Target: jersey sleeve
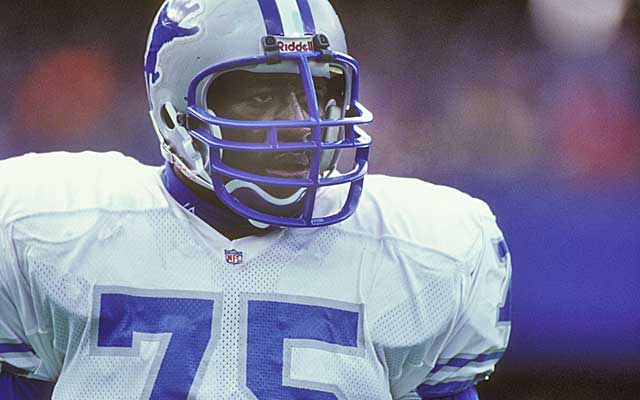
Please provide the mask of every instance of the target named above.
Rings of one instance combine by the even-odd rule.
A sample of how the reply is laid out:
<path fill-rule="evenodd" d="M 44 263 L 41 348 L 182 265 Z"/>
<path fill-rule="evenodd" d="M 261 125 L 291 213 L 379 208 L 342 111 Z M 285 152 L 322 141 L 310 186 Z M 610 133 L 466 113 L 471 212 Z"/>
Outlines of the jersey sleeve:
<path fill-rule="evenodd" d="M 394 399 L 416 399 L 445 398 L 468 392 L 475 384 L 489 376 L 506 349 L 510 332 L 509 302 L 510 298 L 511 257 L 502 233 L 497 226 L 493 215 L 484 204 L 480 212 L 465 220 L 469 228 L 450 236 L 452 240 L 466 241 L 468 249 L 457 257 L 425 247 L 394 245 L 393 254 L 380 268 L 381 284 L 377 284 L 375 302 L 386 301 L 390 304 L 382 313 L 373 316 L 372 338 L 383 354 L 389 375 L 391 393 Z"/>
<path fill-rule="evenodd" d="M 492 218 L 483 221 L 482 237 L 479 248 L 472 249 L 470 271 L 463 277 L 461 290 L 462 301 L 459 315 L 444 336 L 442 348 L 435 360 L 422 360 L 434 365 L 415 391 L 421 399 L 438 398 L 464 392 L 480 381 L 488 379 L 507 347 L 510 331 L 511 257 L 505 239 Z"/>
<path fill-rule="evenodd" d="M 3 366 L 2 371 L 22 375 L 26 377 L 52 381 L 53 379 L 49 370 L 38 353 L 44 353 L 46 346 L 46 333 L 39 332 L 28 281 L 18 266 L 15 251 L 4 228 L 0 227 L 0 361 Z"/>

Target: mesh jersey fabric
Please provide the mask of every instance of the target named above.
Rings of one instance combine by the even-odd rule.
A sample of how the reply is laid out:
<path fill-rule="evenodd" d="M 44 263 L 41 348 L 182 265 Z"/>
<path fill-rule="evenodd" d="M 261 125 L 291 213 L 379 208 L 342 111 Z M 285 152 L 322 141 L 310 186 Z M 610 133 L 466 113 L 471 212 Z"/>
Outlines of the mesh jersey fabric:
<path fill-rule="evenodd" d="M 1 163 L 0 205 L 0 345 L 14 352 L 0 352 L 0 360 L 28 371 L 28 376 L 57 382 L 53 398 L 140 399 L 172 393 L 173 398 L 213 399 L 328 398 L 353 399 L 399 399 L 421 390 L 434 392 L 490 373 L 499 357 L 465 363 L 457 361 L 505 350 L 509 329 L 499 325 L 495 315 L 503 299 L 510 266 L 492 256 L 494 241 L 502 237 L 487 206 L 457 191 L 414 180 L 369 176 L 361 206 L 353 217 L 340 224 L 320 229 L 287 229 L 267 235 L 229 241 L 173 201 L 161 186 L 158 168 L 143 166 L 116 153 L 56 153 L 26 156 Z M 242 263 L 235 265 L 225 259 L 225 249 L 243 253 Z M 328 190 L 321 205 L 332 208 L 331 194 Z M 128 343 L 118 342 L 127 336 L 122 329 L 131 331 Z M 204 311 L 193 316 L 192 306 Z"/>

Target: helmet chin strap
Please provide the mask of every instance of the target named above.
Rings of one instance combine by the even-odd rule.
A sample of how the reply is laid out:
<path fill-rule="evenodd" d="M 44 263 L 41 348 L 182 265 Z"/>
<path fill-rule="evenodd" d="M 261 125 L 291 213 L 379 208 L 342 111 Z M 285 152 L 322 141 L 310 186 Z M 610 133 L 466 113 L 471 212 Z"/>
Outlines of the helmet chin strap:
<path fill-rule="evenodd" d="M 196 174 L 186 166 L 184 162 L 169 148 L 168 150 L 170 157 L 169 162 L 177 167 L 180 171 L 183 174 L 189 179 L 194 182 L 207 189 L 214 191 L 213 186 L 208 176 L 209 180 L 206 180 L 200 176 Z M 165 146 L 167 144 L 162 144 Z"/>
<path fill-rule="evenodd" d="M 237 179 L 233 179 L 224 185 L 231 195 L 234 191 L 242 189 L 249 189 L 253 191 L 264 201 L 279 207 L 282 206 L 287 206 L 298 202 L 302 197 L 306 191 L 306 188 L 301 188 L 289 197 L 281 199 L 273 196 L 256 184 L 249 182 L 242 181 Z"/>
<path fill-rule="evenodd" d="M 178 117 L 178 113 L 171 102 L 166 102 L 163 107 L 171 123 L 165 125 L 164 133 L 160 134 L 161 130 L 159 130 L 155 119 L 151 118 L 157 135 L 160 141 L 162 154 L 165 159 L 171 163 L 176 165 L 187 177 L 197 183 L 207 188 L 214 189 L 209 177 L 205 170 L 205 160 L 195 147 L 193 138 L 188 132 L 186 127 L 181 124 Z M 153 117 L 153 111 L 149 112 Z M 183 154 L 176 154 L 177 151 Z"/>
<path fill-rule="evenodd" d="M 244 204 L 257 211 L 268 214 L 286 217 L 299 217 L 303 211 L 305 202 L 306 188 L 300 188 L 293 194 L 285 198 L 279 198 L 272 195 L 257 184 L 236 179 L 233 179 L 225 184 L 225 187 L 230 194 Z M 260 222 L 249 220 L 251 224 L 259 228 L 265 228 L 269 226 Z"/>

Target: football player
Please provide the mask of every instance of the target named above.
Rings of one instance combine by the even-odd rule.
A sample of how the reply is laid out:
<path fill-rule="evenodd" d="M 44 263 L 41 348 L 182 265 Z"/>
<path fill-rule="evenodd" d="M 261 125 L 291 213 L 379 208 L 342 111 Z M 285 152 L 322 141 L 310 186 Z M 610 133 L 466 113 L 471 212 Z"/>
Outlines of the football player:
<path fill-rule="evenodd" d="M 505 350 L 509 335 L 510 254 L 487 204 L 453 189 L 410 179 L 366 175 L 370 139 L 361 126 L 372 121 L 372 115 L 359 101 L 359 65 L 347 52 L 344 31 L 328 0 L 168 0 L 161 6 L 150 32 L 145 67 L 151 117 L 167 164 L 162 168 L 145 166 L 118 153 L 56 153 L 24 156 L 0 162 L 0 391 L 2 399 L 256 399 L 260 400 L 395 399 L 477 399 L 475 384 L 487 378 Z M 339 154 L 351 154 L 351 171 L 339 172 L 336 167 Z"/>

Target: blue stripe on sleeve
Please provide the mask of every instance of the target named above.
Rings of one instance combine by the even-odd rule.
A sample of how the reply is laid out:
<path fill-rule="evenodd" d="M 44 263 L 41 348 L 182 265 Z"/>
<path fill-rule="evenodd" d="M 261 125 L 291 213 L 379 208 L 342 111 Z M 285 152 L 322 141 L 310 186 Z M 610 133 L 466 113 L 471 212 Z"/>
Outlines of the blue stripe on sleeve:
<path fill-rule="evenodd" d="M 0 354 L 5 353 L 12 353 L 27 352 L 31 352 L 31 348 L 27 345 L 23 344 L 8 344 L 4 343 L 4 344 L 0 343 Z"/>
<path fill-rule="evenodd" d="M 29 379 L 5 373 L 0 373 L 0 392 L 2 400 L 51 400 L 54 387 L 55 383 Z"/>
<path fill-rule="evenodd" d="M 498 352 L 483 354 L 471 359 L 467 358 L 454 358 L 449 360 L 445 363 L 436 364 L 431 372 L 432 374 L 437 372 L 441 369 L 445 367 L 450 367 L 461 368 L 473 362 L 482 362 L 492 360 L 499 360 L 505 352 L 500 351 L 502 352 Z"/>
<path fill-rule="evenodd" d="M 459 394 L 463 394 L 473 387 L 475 380 L 467 380 L 469 381 L 450 382 L 433 385 L 422 384 L 416 389 L 416 393 L 423 399 L 439 398 L 445 396 L 450 396 Z M 459 399 L 453 397 L 457 400 Z"/>
<path fill-rule="evenodd" d="M 296 0 L 302 19 L 304 27 L 305 34 L 310 35 L 315 35 L 316 31 L 315 23 L 313 17 L 312 12 L 308 0 Z"/>
<path fill-rule="evenodd" d="M 282 20 L 275 0 L 258 0 L 265 23 L 266 30 L 268 35 L 284 36 L 284 30 Z"/>
<path fill-rule="evenodd" d="M 441 397 L 437 397 L 438 400 L 479 400 L 478 394 L 475 387 L 473 386 L 466 390 L 457 394 L 451 396 Z M 422 398 L 422 400 L 436 399 L 432 397 L 425 397 L 427 398 Z"/>

